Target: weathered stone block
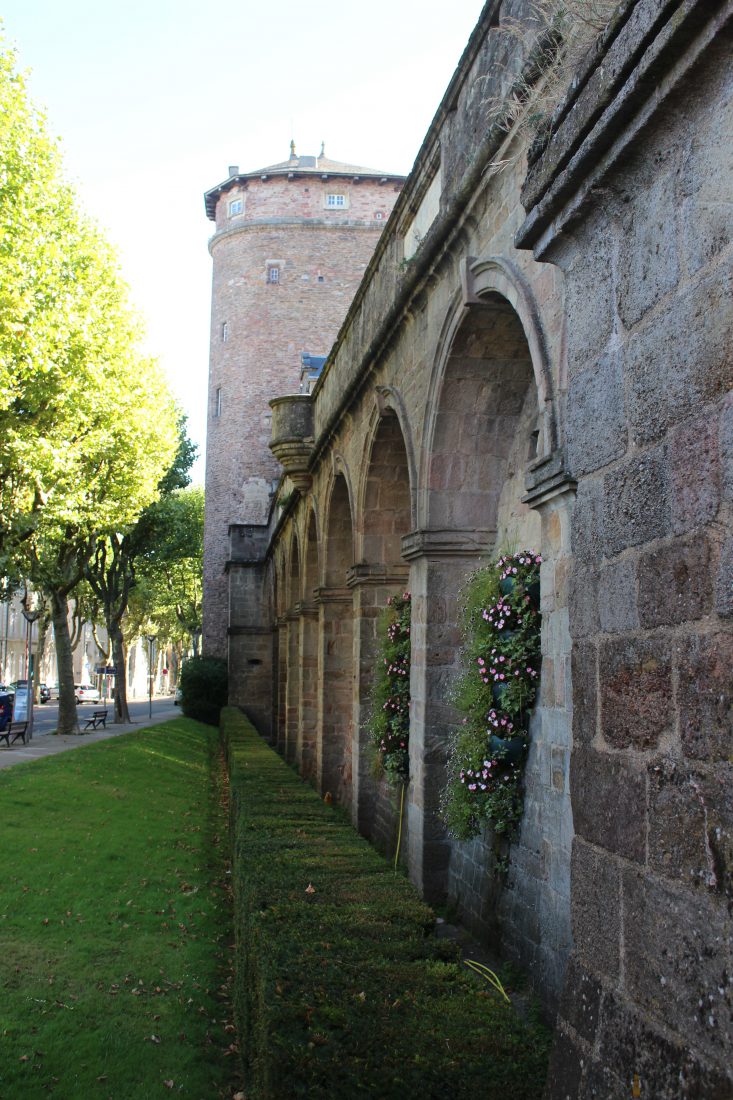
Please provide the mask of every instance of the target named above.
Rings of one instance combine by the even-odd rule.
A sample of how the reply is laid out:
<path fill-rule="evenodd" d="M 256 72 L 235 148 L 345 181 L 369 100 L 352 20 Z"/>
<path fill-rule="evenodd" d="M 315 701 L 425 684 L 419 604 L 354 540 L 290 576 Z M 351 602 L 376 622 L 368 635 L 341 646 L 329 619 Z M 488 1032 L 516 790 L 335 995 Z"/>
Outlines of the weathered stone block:
<path fill-rule="evenodd" d="M 715 579 L 715 609 L 720 616 L 733 616 L 733 536 L 727 538 L 720 549 L 717 566 L 717 573 Z"/>
<path fill-rule="evenodd" d="M 671 426 L 688 418 L 690 409 L 714 402 L 724 396 L 733 384 L 733 358 L 729 355 L 733 340 L 733 293 L 729 274 L 713 273 L 675 299 L 673 308 L 661 315 L 630 338 L 623 352 L 628 390 L 628 410 L 632 425 L 634 442 L 640 445 L 659 439 Z"/>
<path fill-rule="evenodd" d="M 625 633 L 633 631 L 639 627 L 639 617 L 637 607 L 636 561 L 632 558 L 606 564 L 601 571 L 598 596 L 598 607 L 601 631 L 608 633 Z"/>
<path fill-rule="evenodd" d="M 710 570 L 710 553 L 707 539 L 702 536 L 691 543 L 683 544 L 676 542 L 643 555 L 639 563 L 639 615 L 642 627 L 651 628 L 662 625 L 670 625 L 704 617 L 711 610 L 713 597 L 713 580 Z"/>
<path fill-rule="evenodd" d="M 592 843 L 632 860 L 640 862 L 644 860 L 646 836 L 646 776 L 635 768 L 631 762 L 620 756 L 596 752 L 589 748 L 583 747 L 574 749 L 571 759 L 571 788 L 574 822 L 577 835 Z"/>
<path fill-rule="evenodd" d="M 574 477 L 601 468 L 624 454 L 627 446 L 627 422 L 624 404 L 623 378 L 618 354 L 603 355 L 590 367 L 572 376 L 569 385 L 567 407 L 567 455 L 569 473 Z"/>
<path fill-rule="evenodd" d="M 597 633 L 599 626 L 599 572 L 597 566 L 578 565 L 569 578 L 568 605 L 570 627 L 573 638 L 584 638 Z"/>
<path fill-rule="evenodd" d="M 722 492 L 723 498 L 728 501 L 733 501 L 733 393 L 724 401 L 720 416 L 718 436 L 720 461 Z"/>
<path fill-rule="evenodd" d="M 650 767 L 649 859 L 650 867 L 667 878 L 733 899 L 733 764 L 721 764 L 710 774 L 669 760 Z"/>
<path fill-rule="evenodd" d="M 545 1096 L 546 1100 L 560 1097 L 564 1100 L 580 1100 L 585 1095 L 582 1087 L 585 1061 L 583 1049 L 565 1030 L 558 1030 L 555 1036 L 550 1062 Z"/>
<path fill-rule="evenodd" d="M 681 641 L 678 655 L 679 683 L 677 691 L 679 703 L 682 746 L 686 757 L 702 760 L 730 760 L 733 755 L 733 634 L 717 633 L 712 635 L 692 636 Z"/>
<path fill-rule="evenodd" d="M 574 644 L 571 658 L 573 693 L 573 746 L 590 744 L 595 736 L 596 730 L 598 706 L 597 677 L 597 649 L 594 643 L 585 643 Z"/>
<path fill-rule="evenodd" d="M 733 1078 L 720 1068 L 705 1064 L 691 1052 L 684 1036 L 677 1042 L 671 1040 L 620 998 L 606 991 L 603 1000 L 603 1029 L 597 1057 L 588 1074 L 588 1095 L 603 1100 L 624 1100 L 633 1095 L 632 1088 L 635 1074 L 638 1079 L 641 1096 L 656 1100 L 727 1100 L 733 1093 Z M 668 1012 L 663 1022 L 668 1026 L 674 1024 Z"/>
<path fill-rule="evenodd" d="M 707 896 L 664 884 L 645 871 L 628 868 L 622 872 L 623 883 L 624 971 L 626 989 L 638 1006 L 650 1013 L 660 1023 L 676 1028 L 692 1048 L 705 1051 L 727 1065 L 733 1039 L 733 976 L 730 969 L 733 946 L 733 930 L 724 907 L 714 904 Z"/>
<path fill-rule="evenodd" d="M 675 218 L 675 172 L 668 172 L 657 177 L 642 197 L 628 207 L 623 218 L 619 252 L 619 277 L 617 291 L 617 306 L 620 317 L 627 328 L 632 328 L 654 304 L 674 289 L 679 279 Z"/>
<path fill-rule="evenodd" d="M 593 973 L 607 975 L 612 978 L 618 976 L 620 965 L 621 937 L 620 902 L 621 890 L 618 861 L 603 851 L 597 850 L 577 837 L 573 843 L 572 864 L 572 931 L 576 964 L 583 973 L 590 968 Z"/>
<path fill-rule="evenodd" d="M 671 473 L 671 495 L 672 527 L 675 534 L 696 530 L 715 519 L 720 503 L 720 487 L 721 475 L 718 451 L 718 434 L 716 420 L 711 417 L 702 417 L 681 425 L 671 432 L 669 448 Z"/>
<path fill-rule="evenodd" d="M 682 205 L 682 238 L 688 270 L 695 272 L 716 257 L 730 242 L 733 229 L 730 213 L 730 195 L 725 181 L 733 176 L 733 147 L 729 139 L 733 124 L 733 103 L 728 89 L 715 111 L 709 113 L 706 130 L 693 136 L 683 170 L 681 183 L 685 198 Z M 725 71 L 725 60 L 721 59 L 721 76 Z"/>
<path fill-rule="evenodd" d="M 672 662 L 670 644 L 663 639 L 624 639 L 611 639 L 601 644 L 600 656 L 601 731 L 607 743 L 615 748 L 633 748 L 641 752 L 654 748 L 663 734 L 672 726 L 674 716 L 672 706 Z"/>
<path fill-rule="evenodd" d="M 560 1009 L 560 1014 L 582 1038 L 592 1043 L 595 1037 L 599 1017 L 602 988 L 601 984 L 597 979 L 582 968 L 575 957 L 571 956 L 568 964 Z"/>
<path fill-rule="evenodd" d="M 586 478 L 579 482 L 573 510 L 571 536 L 572 550 L 576 564 L 595 565 L 602 555 L 605 540 L 604 519 L 604 484 L 601 478 Z"/>
<path fill-rule="evenodd" d="M 671 521 L 669 494 L 669 472 L 666 448 L 660 447 L 645 452 L 604 477 L 603 484 L 604 496 L 603 507 L 604 529 L 608 554 L 618 553 L 630 546 L 640 544 L 655 538 L 663 537 L 669 533 Z"/>

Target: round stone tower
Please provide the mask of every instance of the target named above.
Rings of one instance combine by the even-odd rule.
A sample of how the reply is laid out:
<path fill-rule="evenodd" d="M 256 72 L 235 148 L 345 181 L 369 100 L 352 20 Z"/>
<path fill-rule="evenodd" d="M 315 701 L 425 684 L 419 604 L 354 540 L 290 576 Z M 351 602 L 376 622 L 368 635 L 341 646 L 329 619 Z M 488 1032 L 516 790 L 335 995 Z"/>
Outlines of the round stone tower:
<path fill-rule="evenodd" d="M 233 524 L 267 524 L 272 493 L 282 471 L 268 447 L 270 436 L 270 399 L 307 387 L 333 344 L 405 177 L 334 161 L 324 156 L 297 156 L 293 143 L 289 160 L 245 174 L 230 166 L 228 178 L 205 194 L 207 215 L 217 226 L 209 246 L 213 261 L 210 368 L 208 398 L 204 572 L 204 653 L 227 657 L 229 528 Z"/>

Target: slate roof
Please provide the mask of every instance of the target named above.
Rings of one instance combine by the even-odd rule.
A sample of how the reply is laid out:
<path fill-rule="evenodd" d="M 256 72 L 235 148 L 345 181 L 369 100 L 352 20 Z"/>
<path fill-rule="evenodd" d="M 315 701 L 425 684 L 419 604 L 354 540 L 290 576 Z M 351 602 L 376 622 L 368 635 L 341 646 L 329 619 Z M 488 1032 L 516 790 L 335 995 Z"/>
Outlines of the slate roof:
<path fill-rule="evenodd" d="M 350 164 L 322 156 L 298 156 L 293 154 L 285 161 L 248 172 L 236 172 L 216 186 L 205 193 L 206 214 L 211 220 L 215 219 L 216 204 L 221 194 L 229 190 L 239 182 L 251 179 L 262 179 L 272 176 L 286 176 L 294 178 L 308 176 L 380 180 L 386 182 L 403 182 L 406 177 L 402 175 Z"/>

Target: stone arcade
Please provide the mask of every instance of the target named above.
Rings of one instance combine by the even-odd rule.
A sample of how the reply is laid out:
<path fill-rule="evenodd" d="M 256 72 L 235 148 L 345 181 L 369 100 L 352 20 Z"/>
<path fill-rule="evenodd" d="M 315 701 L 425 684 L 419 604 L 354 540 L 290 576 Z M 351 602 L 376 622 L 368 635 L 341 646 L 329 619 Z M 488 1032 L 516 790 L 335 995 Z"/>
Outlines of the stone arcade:
<path fill-rule="evenodd" d="M 623 3 L 577 73 L 541 142 L 499 108 L 542 77 L 535 48 L 542 33 L 529 0 L 489 0 L 400 194 L 390 176 L 394 207 L 313 391 L 299 394 L 297 372 L 273 400 L 271 448 L 284 470 L 272 508 L 253 522 L 229 521 L 228 610 L 218 603 L 219 629 L 227 625 L 231 696 L 316 786 L 350 808 L 356 828 L 385 848 L 392 843 L 396 813 L 385 787 L 373 778 L 364 726 L 376 644 L 375 622 L 389 595 L 409 585 L 413 598 L 411 753 L 405 851 L 409 875 L 429 899 L 448 900 L 466 924 L 522 964 L 558 1022 L 548 1097 L 626 1099 L 636 1076 L 641 1096 L 662 1100 L 733 1097 L 732 827 L 733 823 L 733 298 L 732 293 L 733 5 L 713 0 L 639 0 Z M 467 574 L 496 549 L 510 545 L 536 545 L 542 552 L 543 671 L 526 776 L 527 806 L 506 881 L 495 873 L 488 844 L 451 842 L 436 814 L 453 714 L 448 694 L 460 662 L 457 594 Z M 246 439 L 227 439 L 228 448 L 247 450 Z"/>

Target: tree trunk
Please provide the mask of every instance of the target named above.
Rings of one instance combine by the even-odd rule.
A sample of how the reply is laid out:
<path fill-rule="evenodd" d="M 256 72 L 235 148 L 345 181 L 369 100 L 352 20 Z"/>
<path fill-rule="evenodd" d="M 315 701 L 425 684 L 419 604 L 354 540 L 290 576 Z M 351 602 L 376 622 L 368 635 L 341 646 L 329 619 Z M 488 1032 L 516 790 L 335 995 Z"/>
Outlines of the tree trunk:
<path fill-rule="evenodd" d="M 115 678 L 114 710 L 115 714 L 114 721 L 118 723 L 130 723 L 131 719 L 128 706 L 126 690 L 126 683 L 127 677 L 125 648 L 123 634 L 118 622 L 110 627 L 110 639 L 112 647 L 113 661 L 116 673 Z"/>
<path fill-rule="evenodd" d="M 59 691 L 59 706 L 57 734 L 80 734 L 74 689 L 73 656 L 68 623 L 68 601 L 66 596 L 53 591 L 50 595 L 57 659 Z"/>

